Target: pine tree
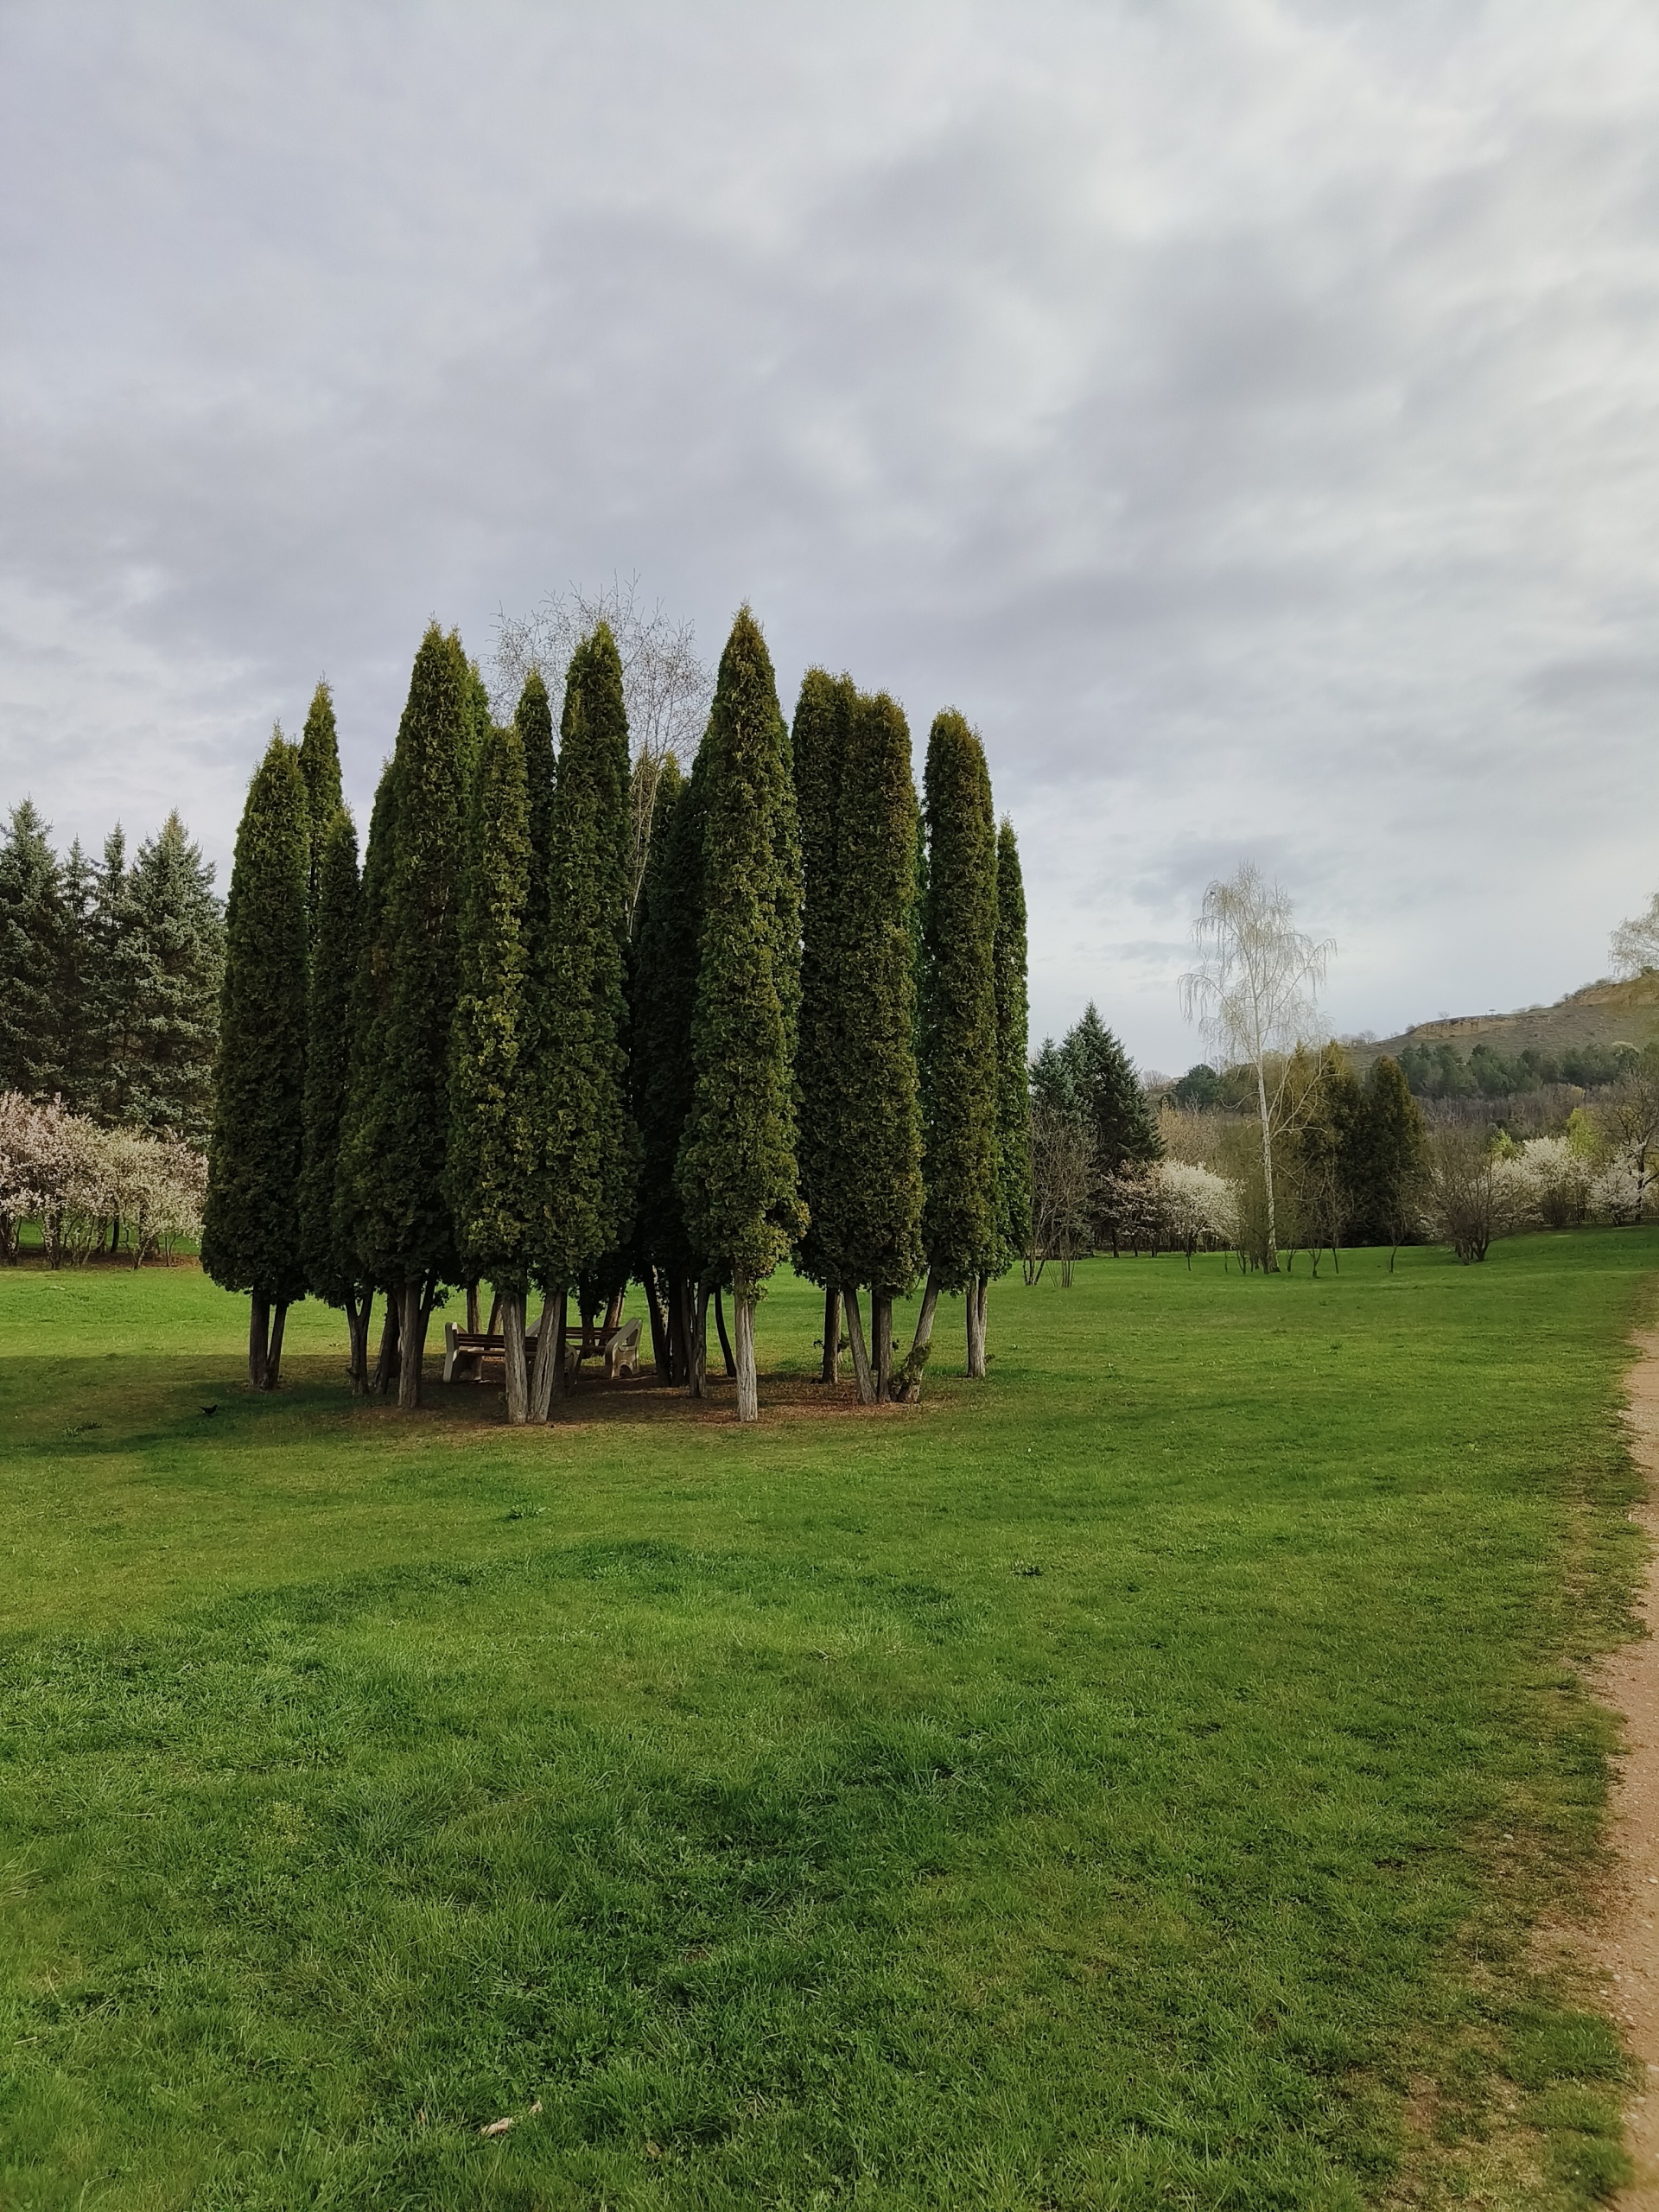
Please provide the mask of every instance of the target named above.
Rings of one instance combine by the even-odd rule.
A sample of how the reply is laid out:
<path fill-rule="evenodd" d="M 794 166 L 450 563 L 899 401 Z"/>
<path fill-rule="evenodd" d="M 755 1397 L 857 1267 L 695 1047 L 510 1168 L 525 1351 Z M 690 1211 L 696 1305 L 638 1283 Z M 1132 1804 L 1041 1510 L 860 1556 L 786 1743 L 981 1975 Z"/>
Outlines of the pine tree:
<path fill-rule="evenodd" d="M 311 870 L 317 893 L 310 912 L 312 944 L 302 1121 L 303 1138 L 299 1207 L 302 1254 L 309 1294 L 346 1313 L 350 1344 L 349 1369 L 353 1395 L 365 1395 L 368 1386 L 366 1344 L 373 1290 L 364 1280 L 350 1241 L 342 1236 L 336 1204 L 340 1145 L 349 1091 L 353 995 L 359 952 L 359 884 L 355 831 L 350 817 L 342 805 L 323 831 L 321 866 Z"/>
<path fill-rule="evenodd" d="M 36 1100 L 50 1097 L 62 1084 L 60 979 L 64 922 L 60 869 L 49 843 L 47 825 L 27 798 L 11 811 L 9 832 L 0 849 L 0 1090 L 14 1090 Z"/>
<path fill-rule="evenodd" d="M 285 1309 L 305 1292 L 299 1213 L 308 985 L 308 833 L 305 791 L 295 749 L 277 732 L 253 779 L 238 836 L 227 913 L 215 1108 L 201 1244 L 202 1268 L 224 1289 L 251 1292 L 249 1381 L 255 1389 L 277 1387 Z"/>
<path fill-rule="evenodd" d="M 343 804 L 342 788 L 335 718 L 330 688 L 325 679 L 318 683 L 306 718 L 299 749 L 299 766 L 306 790 L 311 856 L 308 911 L 315 918 L 318 911 L 323 852 L 332 826 Z"/>
<path fill-rule="evenodd" d="M 1366 1088 L 1363 1115 L 1355 1132 L 1345 1167 L 1356 1211 L 1351 1236 L 1356 1243 L 1389 1243 L 1391 1273 L 1398 1245 L 1410 1236 L 1424 1166 L 1427 1138 L 1421 1109 L 1397 1061 L 1384 1054 L 1371 1065 Z"/>
<path fill-rule="evenodd" d="M 629 744 L 620 660 L 608 627 L 602 623 L 574 654 L 568 675 L 550 831 L 546 938 L 535 1001 L 534 1100 L 537 1193 L 532 1249 L 547 1302 L 538 1334 L 531 1412 L 543 1420 L 554 1393 L 563 1389 L 564 1318 L 568 1296 L 584 1274 L 625 1243 L 632 1230 L 639 1145 L 628 1109 L 626 970 L 629 838 Z"/>
<path fill-rule="evenodd" d="M 1117 1036 L 1103 1024 L 1092 1001 L 1065 1039 L 1061 1051 L 1067 1067 L 1070 1089 L 1076 1109 L 1086 1119 L 1094 1138 L 1096 1173 L 1103 1181 L 1162 1158 L 1163 1141 L 1133 1065 Z"/>
<path fill-rule="evenodd" d="M 838 1375 L 843 1280 L 849 1279 L 837 1209 L 843 1115 L 842 1096 L 847 1002 L 851 982 L 851 948 L 846 941 L 844 880 L 841 849 L 842 783 L 856 696 L 852 679 L 813 668 L 804 678 L 793 722 L 792 756 L 803 879 L 800 1020 L 796 1071 L 800 1191 L 808 1221 L 795 1258 L 802 1274 L 825 1289 L 822 1378 L 833 1382 Z"/>
<path fill-rule="evenodd" d="M 703 908 L 691 1038 L 694 1090 L 676 1174 L 689 1229 L 719 1278 L 729 1272 L 736 1311 L 737 1418 L 743 1422 L 758 1417 L 753 1314 L 762 1285 L 804 1228 L 795 1151 L 791 1062 L 800 994 L 798 963 L 799 858 L 788 737 L 778 704 L 772 664 L 760 630 L 747 606 L 739 612 L 721 658 L 713 706 L 699 760 L 704 776 Z"/>
<path fill-rule="evenodd" d="M 362 1078 L 354 1076 L 343 1153 L 343 1172 L 353 1205 L 359 1258 L 366 1279 L 386 1287 L 398 1302 L 398 1403 L 408 1409 L 421 1403 L 422 1361 L 430 1311 L 441 1284 L 458 1279 L 453 1225 L 442 1179 L 448 1128 L 448 1051 L 456 992 L 460 880 L 464 851 L 466 756 L 470 740 L 462 662 L 456 645 L 432 624 L 416 654 L 398 734 L 384 819 L 391 840 L 380 867 L 374 822 L 365 872 L 364 966 L 368 968 Z"/>
<path fill-rule="evenodd" d="M 908 1390 L 915 1392 L 929 1348 L 936 1303 L 941 1290 L 967 1292 L 968 1373 L 984 1375 L 983 1310 L 977 1281 L 995 1257 L 996 1232 L 998 1065 L 995 963 L 996 918 L 995 826 L 988 775 L 981 743 L 960 714 L 948 709 L 936 717 L 930 735 L 925 775 L 927 872 L 922 931 L 924 957 L 920 1026 L 925 1177 L 923 1238 L 930 1271 L 908 1367 Z"/>
<path fill-rule="evenodd" d="M 108 988 L 113 1030 L 107 1117 L 130 1126 L 202 1140 L 214 1122 L 213 1073 L 226 949 L 226 923 L 212 887 L 213 872 L 174 811 L 155 837 L 146 840 L 120 887 L 111 918 Z"/>
<path fill-rule="evenodd" d="M 128 922 L 129 871 L 124 831 L 118 823 L 105 841 L 100 861 L 94 866 L 92 906 L 88 923 L 84 976 L 88 1066 L 85 1109 L 103 1122 L 118 1122 L 126 1084 L 125 1010 L 121 969 L 122 949 Z"/>
<path fill-rule="evenodd" d="M 76 839 L 73 842 L 62 865 L 57 993 L 60 1044 L 60 1081 L 64 1104 L 77 1114 L 95 1115 L 98 1052 L 93 1000 L 98 871 Z"/>
<path fill-rule="evenodd" d="M 1006 1270 L 1027 1249 L 1030 1233 L 1032 1179 L 1030 1116 L 1031 1094 L 1027 1067 L 1029 1014 L 1028 1009 L 1027 911 L 1017 842 L 1011 822 L 1005 818 L 999 830 L 997 851 L 997 921 L 995 944 L 998 1075 L 999 1273 Z"/>
<path fill-rule="evenodd" d="M 703 1268 L 704 1255 L 690 1239 L 675 1176 L 694 1091 L 691 1030 L 701 937 L 704 770 L 696 765 L 687 780 L 671 761 L 664 764 L 656 798 L 651 843 L 639 902 L 634 967 L 632 1089 L 641 1145 L 638 1241 L 643 1258 L 660 1274 L 670 1351 L 670 1379 L 694 1390 L 701 1386 L 694 1351 L 693 1288 Z"/>
<path fill-rule="evenodd" d="M 524 930 L 531 862 L 529 801 L 523 738 L 517 724 L 483 732 L 474 785 L 467 865 L 460 931 L 460 981 L 452 1047 L 448 1186 L 461 1268 L 470 1279 L 487 1275 L 500 1300 L 509 1421 L 520 1425 L 528 1418 L 525 1322 L 533 1188 L 523 1059 L 526 974 Z"/>

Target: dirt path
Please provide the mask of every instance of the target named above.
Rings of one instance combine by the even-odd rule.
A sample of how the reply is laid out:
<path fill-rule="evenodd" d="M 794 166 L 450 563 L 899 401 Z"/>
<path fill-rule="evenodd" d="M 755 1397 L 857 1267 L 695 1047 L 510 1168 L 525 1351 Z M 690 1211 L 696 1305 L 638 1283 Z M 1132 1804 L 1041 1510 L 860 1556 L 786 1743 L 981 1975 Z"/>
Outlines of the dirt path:
<path fill-rule="evenodd" d="M 1627 2113 L 1627 2144 L 1637 2167 L 1637 2178 L 1617 2199 L 1618 2212 L 1659 2212 L 1659 1562 L 1649 1572 L 1642 1606 L 1651 1636 L 1614 1654 L 1604 1674 L 1605 1695 L 1626 1719 L 1628 1747 L 1614 1786 L 1610 1838 L 1618 1856 L 1618 1871 L 1594 1950 L 1605 1976 L 1605 1999 L 1623 2030 L 1628 2047 L 1647 2074 L 1634 2092 Z M 1629 1375 L 1629 1412 L 1634 1457 L 1650 1484 L 1649 1497 L 1632 1513 L 1659 1546 L 1659 1337 L 1658 1331 L 1635 1338 L 1639 1356 Z"/>

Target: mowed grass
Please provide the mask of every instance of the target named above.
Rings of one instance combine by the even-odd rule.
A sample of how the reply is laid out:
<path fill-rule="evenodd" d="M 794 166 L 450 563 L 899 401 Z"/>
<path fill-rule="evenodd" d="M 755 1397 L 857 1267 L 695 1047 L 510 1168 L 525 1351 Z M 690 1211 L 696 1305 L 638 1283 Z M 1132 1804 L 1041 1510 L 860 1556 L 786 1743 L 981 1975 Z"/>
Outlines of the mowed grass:
<path fill-rule="evenodd" d="M 1338 1276 L 1241 1279 L 1217 1260 L 1086 1262 L 1073 1289 L 996 1287 L 988 1383 L 960 1379 L 960 1305 L 944 1310 L 925 1404 L 865 1414 L 811 1385 L 818 1294 L 779 1282 L 759 1332 L 774 1407 L 748 1433 L 651 1389 L 589 1387 L 550 1431 L 508 1433 L 493 1391 L 437 1386 L 419 1418 L 346 1400 L 336 1318 L 308 1306 L 289 1319 L 289 1389 L 260 1400 L 239 1386 L 244 1308 L 188 1269 L 0 1276 L 0 2204 L 11 2208 L 422 2207 L 1345 2207 L 1394 2202 L 1587 2202 L 1618 2176 L 1618 2043 L 1581 1988 L 1528 1946 L 1529 1919 L 1571 1913 L 1593 1872 L 1611 1727 L 1580 1681 L 1582 1661 L 1624 1630 L 1636 1557 L 1617 1400 L 1659 1243 L 1643 1231 L 1529 1239 L 1465 1271 L 1438 1252 L 1351 1255 Z"/>

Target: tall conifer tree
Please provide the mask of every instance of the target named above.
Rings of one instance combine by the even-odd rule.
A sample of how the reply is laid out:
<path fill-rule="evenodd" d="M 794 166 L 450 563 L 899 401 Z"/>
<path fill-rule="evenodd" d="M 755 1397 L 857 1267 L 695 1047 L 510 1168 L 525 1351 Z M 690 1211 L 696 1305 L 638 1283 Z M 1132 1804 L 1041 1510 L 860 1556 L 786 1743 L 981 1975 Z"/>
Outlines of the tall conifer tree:
<path fill-rule="evenodd" d="M 895 702 L 882 695 L 857 699 L 851 719 L 841 785 L 839 869 L 842 885 L 843 1007 L 836 1180 L 830 1205 L 861 1396 L 884 1399 L 892 1378 L 892 1304 L 906 1292 L 921 1267 L 922 1137 L 915 1039 L 915 973 L 912 929 L 918 814 L 907 724 Z M 862 1346 L 856 1293 L 865 1284 L 870 1290 L 873 1339 L 867 1356 Z"/>
<path fill-rule="evenodd" d="M 457 1259 L 442 1174 L 448 1129 L 448 1050 L 456 992 L 460 880 L 465 846 L 465 777 L 470 729 L 459 648 L 432 624 L 416 657 L 397 743 L 384 826 L 391 832 L 381 878 L 372 823 L 364 905 L 369 1007 L 360 1082 L 355 1075 L 342 1157 L 356 1218 L 359 1260 L 368 1280 L 385 1285 L 398 1305 L 398 1402 L 406 1408 L 420 1404 L 423 1353 L 431 1306 L 442 1283 L 456 1280 Z"/>
<path fill-rule="evenodd" d="M 26 798 L 11 810 L 9 831 L 0 849 L 0 1090 L 16 1090 L 32 1098 L 44 1099 L 62 1088 L 60 981 L 63 918 L 60 873 L 44 823 L 32 802 Z"/>
<path fill-rule="evenodd" d="M 522 734 L 517 724 L 484 730 L 474 785 L 467 871 L 460 932 L 461 980 L 452 1049 L 448 1184 L 462 1270 L 471 1278 L 488 1276 L 500 1300 L 509 1421 L 520 1425 L 529 1417 L 524 1328 L 533 1192 L 524 1070 L 525 969 L 524 930 L 531 862 L 529 798 Z"/>
<path fill-rule="evenodd" d="M 276 732 L 253 779 L 238 835 L 227 915 L 216 1103 L 201 1243 L 201 1264 L 221 1288 L 251 1293 L 249 1371 L 251 1387 L 273 1389 L 278 1382 L 284 1319 L 289 1302 L 305 1295 L 299 1208 L 308 986 L 308 834 L 305 791 L 295 749 Z"/>
<path fill-rule="evenodd" d="M 213 888 L 213 868 L 205 861 L 175 810 L 156 836 L 145 840 L 117 888 L 108 949 L 110 965 L 106 982 L 111 1029 L 105 1114 L 112 1122 L 204 1139 L 214 1120 L 213 1076 L 226 951 L 226 922 Z"/>
<path fill-rule="evenodd" d="M 376 1193 L 372 1172 L 381 1066 L 385 1058 L 391 962 L 389 933 L 389 899 L 396 838 L 397 763 L 395 756 L 384 766 L 373 801 L 358 903 L 357 955 L 350 988 L 346 1089 L 334 1184 L 334 1217 L 336 1248 L 362 1281 L 387 1293 L 379 1357 L 372 1388 L 384 1396 L 397 1379 L 399 1310 L 389 1278 L 378 1268 L 372 1223 Z"/>
<path fill-rule="evenodd" d="M 845 928 L 845 884 L 840 845 L 842 778 L 856 696 L 852 679 L 815 668 L 806 672 L 798 697 L 792 731 L 792 756 L 803 879 L 800 1020 L 797 1064 L 800 1192 L 808 1223 L 796 1256 L 800 1271 L 825 1289 L 822 1379 L 833 1382 L 838 1376 L 843 1281 L 848 1277 L 837 1229 L 846 1004 L 852 982 Z"/>
<path fill-rule="evenodd" d="M 343 803 L 337 734 L 331 690 L 326 681 L 319 681 L 308 709 L 299 747 L 299 764 L 307 794 L 311 855 L 308 908 L 315 919 L 318 906 L 323 852 L 329 830 Z"/>
<path fill-rule="evenodd" d="M 759 627 L 747 607 L 740 611 L 722 656 L 702 754 L 704 772 L 703 912 L 691 1039 L 694 1090 L 676 1175 L 689 1227 L 719 1274 L 730 1274 L 736 1312 L 737 1417 L 742 1422 L 758 1417 L 753 1314 L 762 1285 L 804 1227 L 796 1161 L 791 1062 L 798 1010 L 799 854 L 788 736 L 778 703 L 772 664 Z"/>
<path fill-rule="evenodd" d="M 1027 911 L 1017 842 L 1011 821 L 1005 818 L 997 835 L 997 918 L 994 952 L 997 1033 L 998 1212 L 996 1273 L 1005 1272 L 1025 1250 L 1029 1236 L 1031 1198 L 1030 1089 L 1027 1069 L 1029 1045 Z"/>
<path fill-rule="evenodd" d="M 300 1192 L 301 1245 L 308 1290 L 326 1304 L 344 1311 L 348 1321 L 350 1382 L 354 1396 L 367 1394 L 367 1339 L 374 1286 L 365 1281 L 350 1238 L 342 1235 L 336 1202 L 341 1138 L 349 1092 L 353 996 L 359 953 L 359 883 L 356 838 L 352 819 L 342 805 L 324 829 L 320 865 L 312 869 L 316 900 L 311 911 L 312 942 L 303 1110 L 303 1159 Z"/>
<path fill-rule="evenodd" d="M 936 717 L 930 734 L 925 775 L 927 867 L 923 918 L 923 970 L 920 1027 L 926 1191 L 922 1228 L 929 1274 L 908 1369 L 908 1387 L 914 1390 L 930 1344 L 934 1311 L 941 1290 L 966 1293 L 969 1375 L 984 1375 L 983 1309 L 977 1281 L 994 1258 L 996 1237 L 998 1053 L 995 969 L 996 833 L 989 779 L 981 742 L 959 713 L 947 709 Z"/>
<path fill-rule="evenodd" d="M 537 1198 L 533 1236 L 535 1270 L 548 1299 L 538 1334 L 531 1405 L 534 1418 L 545 1419 L 553 1394 L 563 1389 L 564 1318 L 568 1296 L 585 1272 L 626 1241 L 632 1227 L 639 1145 L 628 1109 L 626 978 L 629 841 L 629 745 L 620 659 L 609 628 L 602 623 L 574 654 L 568 675 L 550 830 L 546 941 L 536 992 L 534 1096 Z"/>

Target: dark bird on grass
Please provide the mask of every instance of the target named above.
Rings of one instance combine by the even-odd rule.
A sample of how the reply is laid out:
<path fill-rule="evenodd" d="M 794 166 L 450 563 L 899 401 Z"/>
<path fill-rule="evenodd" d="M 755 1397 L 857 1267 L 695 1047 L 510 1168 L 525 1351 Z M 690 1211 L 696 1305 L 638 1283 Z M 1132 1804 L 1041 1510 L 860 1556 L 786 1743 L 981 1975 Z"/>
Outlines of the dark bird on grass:
<path fill-rule="evenodd" d="M 216 1403 L 203 1406 L 200 1409 L 203 1415 L 211 1416 L 216 1414 L 219 1408 Z"/>

